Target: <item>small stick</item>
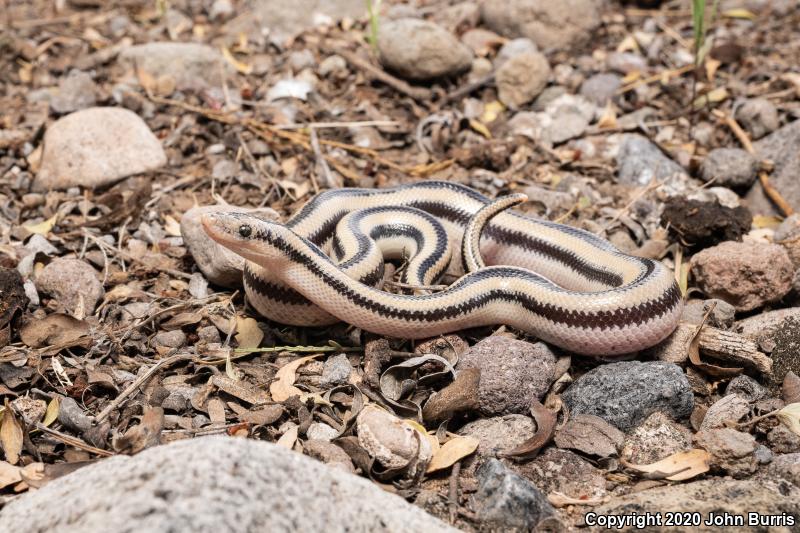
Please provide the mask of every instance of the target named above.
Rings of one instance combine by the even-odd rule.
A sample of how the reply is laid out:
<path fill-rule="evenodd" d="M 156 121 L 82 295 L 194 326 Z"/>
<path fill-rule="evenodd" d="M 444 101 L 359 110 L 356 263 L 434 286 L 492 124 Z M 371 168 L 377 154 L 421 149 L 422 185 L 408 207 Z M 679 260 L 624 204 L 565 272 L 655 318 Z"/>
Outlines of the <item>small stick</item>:
<path fill-rule="evenodd" d="M 355 67 L 364 71 L 368 74 L 396 90 L 420 102 L 425 102 L 431 99 L 431 91 L 427 89 L 419 87 L 414 87 L 406 82 L 391 75 L 362 58 L 356 54 L 345 50 L 340 49 L 333 52 L 343 57 L 349 63 Z"/>
<path fill-rule="evenodd" d="M 192 354 L 177 354 L 161 360 L 148 369 L 145 373 L 135 379 L 129 386 L 104 408 L 102 412 L 96 417 L 95 422 L 98 424 L 102 422 L 109 416 L 112 411 L 116 409 L 131 395 L 141 386 L 146 382 L 160 369 L 181 361 L 192 360 L 195 356 Z"/>
<path fill-rule="evenodd" d="M 454 523 L 458 513 L 459 480 L 459 478 L 461 467 L 461 461 L 457 461 L 452 467 L 449 483 L 449 514 L 450 524 Z"/>
<path fill-rule="evenodd" d="M 388 120 L 371 120 L 367 121 L 335 122 L 322 122 L 296 123 L 273 126 L 275 129 L 282 130 L 309 129 L 313 128 L 318 129 L 347 128 L 374 127 L 400 126 L 401 125 L 398 121 Z"/>
<path fill-rule="evenodd" d="M 43 432 L 68 445 L 105 457 L 109 457 L 115 455 L 115 454 L 106 450 L 100 449 L 90 445 L 78 438 L 65 434 L 54 429 L 50 428 L 39 422 L 35 424 L 36 429 Z"/>

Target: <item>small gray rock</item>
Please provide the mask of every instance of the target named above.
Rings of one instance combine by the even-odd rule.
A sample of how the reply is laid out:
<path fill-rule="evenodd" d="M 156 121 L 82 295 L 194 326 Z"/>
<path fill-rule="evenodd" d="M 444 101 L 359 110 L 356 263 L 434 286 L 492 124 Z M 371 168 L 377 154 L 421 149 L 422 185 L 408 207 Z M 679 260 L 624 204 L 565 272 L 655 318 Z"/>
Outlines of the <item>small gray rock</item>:
<path fill-rule="evenodd" d="M 339 354 L 327 359 L 324 364 L 320 384 L 322 386 L 328 387 L 346 383 L 352 371 L 352 366 L 346 354 Z"/>
<path fill-rule="evenodd" d="M 314 422 L 307 428 L 306 435 L 309 440 L 330 441 L 339 436 L 339 431 L 327 424 L 318 422 Z"/>
<path fill-rule="evenodd" d="M 688 417 L 693 409 L 693 394 L 688 380 L 679 367 L 671 363 L 654 362 L 625 361 L 600 366 L 578 378 L 561 397 L 572 413 L 592 414 L 601 417 L 622 431 L 627 431 L 636 426 L 648 416 L 657 411 L 662 411 L 677 419 Z"/>
<path fill-rule="evenodd" d="M 800 453 L 790 453 L 774 457 L 769 466 L 758 474 L 771 478 L 784 479 L 800 488 Z"/>
<path fill-rule="evenodd" d="M 573 498 L 580 499 L 587 499 L 601 498 L 606 495 L 607 484 L 605 477 L 605 471 L 597 468 L 579 455 L 568 450 L 564 450 L 552 447 L 548 447 L 532 461 L 511 464 L 510 468 L 532 483 L 545 494 L 559 492 Z"/>
<path fill-rule="evenodd" d="M 645 73 L 648 68 L 647 59 L 637 53 L 631 52 L 612 52 L 607 56 L 606 63 L 609 69 L 624 74 L 628 74 L 632 72 L 636 72 Z"/>
<path fill-rule="evenodd" d="M 636 428 L 626 437 L 621 454 L 621 457 L 632 463 L 641 465 L 654 463 L 675 453 L 686 450 L 691 449 L 691 434 L 689 430 L 674 421 L 668 416 L 661 412 L 655 412 Z"/>
<path fill-rule="evenodd" d="M 773 452 L 767 447 L 763 445 L 758 445 L 754 452 L 754 456 L 759 465 L 764 465 L 769 464 L 773 461 L 774 456 Z"/>
<path fill-rule="evenodd" d="M 580 95 L 592 101 L 598 105 L 605 106 L 607 102 L 613 98 L 620 87 L 622 83 L 621 77 L 615 74 L 609 73 L 600 73 L 594 75 L 587 79 L 582 83 L 579 91 Z"/>
<path fill-rule="evenodd" d="M 103 287 L 94 268 L 85 261 L 72 258 L 57 258 L 48 264 L 35 279 L 36 286 L 39 291 L 56 299 L 66 312 L 72 314 L 82 302 L 83 312 L 86 316 L 93 314 L 95 308 L 104 295 Z"/>
<path fill-rule="evenodd" d="M 670 179 L 676 175 L 685 174 L 684 169 L 665 155 L 660 149 L 645 137 L 637 134 L 625 134 L 622 139 L 617 157 L 618 170 L 617 181 L 625 185 L 640 186 L 645 186 L 655 179 L 661 181 Z"/>
<path fill-rule="evenodd" d="M 791 453 L 800 452 L 800 436 L 790 430 L 783 424 L 779 424 L 768 433 L 767 437 L 767 441 L 773 451 L 777 453 Z"/>
<path fill-rule="evenodd" d="M 750 412 L 750 404 L 746 398 L 734 393 L 725 396 L 710 406 L 700 426 L 700 431 L 716 428 L 725 427 L 730 423 L 735 423 L 739 421 Z"/>
<path fill-rule="evenodd" d="M 499 50 L 494 60 L 494 64 L 495 68 L 499 68 L 503 64 L 513 57 L 526 53 L 539 52 L 538 48 L 534 42 L 527 38 L 518 38 L 507 41 Z"/>
<path fill-rule="evenodd" d="M 474 501 L 477 515 L 480 521 L 487 525 L 504 529 L 509 528 L 523 528 L 536 531 L 544 520 L 557 520 L 555 511 L 543 493 L 528 481 L 508 469 L 498 459 L 490 459 L 477 470 L 478 488 Z"/>
<path fill-rule="evenodd" d="M 471 347 L 460 358 L 455 369 L 478 368 L 481 372 L 479 391 L 480 412 L 487 416 L 493 416 L 514 413 L 528 413 L 532 401 L 543 397 L 552 382 L 555 365 L 555 354 L 543 343 L 534 344 L 501 336 L 490 336 Z"/>
<path fill-rule="evenodd" d="M 218 329 L 214 326 L 205 326 L 197 329 L 198 342 L 204 342 L 208 344 L 219 343 L 221 342 L 221 338 Z"/>
<path fill-rule="evenodd" d="M 96 101 L 96 95 L 97 87 L 90 74 L 84 72 L 75 70 L 70 72 L 66 77 L 62 78 L 59 84 L 58 92 L 54 95 L 50 102 L 51 107 L 55 112 L 60 114 L 67 113 L 94 106 Z"/>
<path fill-rule="evenodd" d="M 707 325 L 722 329 L 730 329 L 734 323 L 736 310 L 731 304 L 719 299 L 712 299 L 702 300 L 697 299 L 691 300 L 686 303 L 681 317 L 681 321 L 696 325 L 700 325 L 707 312 L 714 306 L 706 322 Z"/>
<path fill-rule="evenodd" d="M 502 417 L 480 418 L 465 425 L 458 431 L 459 435 L 472 437 L 478 439 L 479 444 L 475 454 L 465 459 L 464 465 L 469 469 L 474 467 L 485 459 L 496 457 L 501 453 L 508 452 L 526 441 L 536 430 L 536 425 L 530 417 L 522 415 L 507 415 Z"/>
<path fill-rule="evenodd" d="M 772 132 L 778 129 L 780 122 L 777 109 L 768 99 L 762 98 L 747 99 L 738 108 L 735 113 L 736 120 L 741 123 L 750 134 L 753 139 L 759 139 Z"/>
<path fill-rule="evenodd" d="M 452 34 L 434 23 L 420 19 L 407 18 L 389 21 L 381 25 L 378 41 L 381 63 L 406 78 L 416 80 L 428 80 L 457 74 L 470 69 L 473 56 L 471 50 L 463 44 Z"/>
<path fill-rule="evenodd" d="M 755 439 L 751 434 L 738 431 L 731 428 L 718 428 L 699 431 L 694 438 L 696 444 L 703 448 L 712 455 L 711 466 L 719 469 L 736 478 L 745 477 L 756 471 L 758 466 L 754 453 L 756 448 Z"/>
<path fill-rule="evenodd" d="M 450 532 L 455 530 L 398 497 L 382 490 L 368 480 L 326 466 L 318 461 L 269 443 L 247 439 L 215 436 L 182 440 L 148 449 L 132 457 L 121 455 L 106 459 L 59 478 L 14 500 L 0 511 L 0 522 L 4 531 L 49 531 L 55 533 L 78 531 L 93 533 L 108 531 L 127 533 L 143 531 L 295 531 L 301 523 L 304 530 L 369 532 L 374 531 L 419 531 Z"/>
<path fill-rule="evenodd" d="M 67 397 L 61 397 L 59 404 L 58 420 L 63 426 L 79 435 L 89 430 L 92 426 L 92 419 L 85 414 L 83 410 L 74 399 Z"/>
<path fill-rule="evenodd" d="M 218 50 L 206 44 L 182 42 L 151 42 L 130 47 L 120 52 L 119 61 L 131 69 L 144 72 L 156 80 L 162 77 L 169 77 L 173 79 L 177 90 L 186 91 L 197 91 L 212 87 L 222 87 L 224 76 L 232 74 L 233 69 Z"/>
<path fill-rule="evenodd" d="M 755 402 L 768 397 L 769 391 L 754 379 L 746 375 L 739 375 L 732 379 L 728 384 L 725 390 L 725 395 L 736 394 L 750 402 Z"/>
<path fill-rule="evenodd" d="M 758 160 L 752 155 L 744 150 L 736 148 L 717 148 L 708 153 L 701 166 L 701 178 L 707 182 L 713 180 L 715 185 L 732 188 L 743 188 L 751 186 L 756 179 L 759 166 Z"/>
<path fill-rule="evenodd" d="M 545 88 L 551 73 L 549 63 L 544 55 L 536 50 L 516 55 L 510 58 L 497 69 L 495 76 L 499 100 L 512 109 L 516 109 L 534 100 Z"/>
<path fill-rule="evenodd" d="M 66 189 L 73 187 L 95 188 L 110 184 L 128 176 L 156 169 L 166 164 L 166 156 L 159 141 L 140 117 L 131 111 L 120 108 L 95 107 L 81 110 L 70 114 L 50 125 L 45 134 L 41 165 L 32 185 L 35 190 Z"/>
<path fill-rule="evenodd" d="M 481 3 L 481 16 L 485 25 L 494 31 L 508 37 L 527 37 L 534 41 L 540 49 L 564 49 L 579 46 L 588 42 L 592 37 L 593 30 L 600 25 L 605 2 L 597 0 L 565 0 L 561 2 L 553 2 L 549 0 L 508 0 L 503 2 L 489 1 Z"/>
<path fill-rule="evenodd" d="M 161 331 L 154 336 L 152 342 L 155 347 L 158 347 L 174 349 L 184 346 L 186 342 L 186 335 L 182 330 L 177 329 L 170 331 Z"/>

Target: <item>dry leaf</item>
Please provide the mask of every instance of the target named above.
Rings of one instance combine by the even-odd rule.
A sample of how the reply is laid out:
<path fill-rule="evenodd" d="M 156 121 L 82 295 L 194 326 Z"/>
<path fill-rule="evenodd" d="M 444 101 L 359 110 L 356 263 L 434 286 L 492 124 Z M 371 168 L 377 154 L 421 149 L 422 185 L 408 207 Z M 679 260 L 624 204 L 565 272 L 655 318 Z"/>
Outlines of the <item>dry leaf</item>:
<path fill-rule="evenodd" d="M 229 63 L 239 72 L 243 74 L 248 75 L 252 72 L 253 68 L 252 66 L 239 61 L 234 57 L 227 47 L 223 46 L 221 49 L 223 56 L 226 60 Z"/>
<path fill-rule="evenodd" d="M 480 122 L 484 124 L 488 124 L 492 122 L 497 119 L 500 114 L 505 110 L 505 106 L 499 101 L 496 100 L 485 104 L 483 112 L 479 118 Z"/>
<path fill-rule="evenodd" d="M 475 119 L 470 119 L 469 124 L 471 128 L 485 137 L 485 138 L 490 139 L 492 138 L 491 132 L 489 130 L 483 123 Z"/>
<path fill-rule="evenodd" d="M 758 229 L 770 228 L 768 229 L 776 229 L 781 224 L 783 219 L 779 217 L 772 215 L 753 215 L 752 226 Z"/>
<path fill-rule="evenodd" d="M 620 462 L 626 467 L 648 475 L 647 477 L 654 479 L 664 479 L 672 481 L 680 481 L 689 479 L 709 471 L 709 464 L 711 456 L 708 452 L 702 449 L 694 449 L 686 451 L 678 452 L 652 464 L 646 465 L 635 465 L 621 459 Z"/>
<path fill-rule="evenodd" d="M 790 83 L 794 86 L 797 97 L 800 98 L 800 73 L 790 72 L 792 73 L 786 73 L 781 75 L 781 79 Z"/>
<path fill-rule="evenodd" d="M 0 461 L 0 490 L 8 486 L 22 481 L 21 471 L 22 469 L 5 461 Z"/>
<path fill-rule="evenodd" d="M 711 103 L 718 103 L 724 101 L 729 97 L 729 93 L 725 87 L 720 87 L 710 91 L 704 95 L 699 96 L 694 102 L 693 105 L 695 109 L 700 109 Z"/>
<path fill-rule="evenodd" d="M 447 441 L 438 451 L 435 451 L 427 470 L 428 473 L 448 468 L 459 461 L 475 452 L 479 443 L 478 439 L 472 437 L 460 436 Z"/>
<path fill-rule="evenodd" d="M 295 373 L 301 366 L 312 360 L 321 356 L 323 354 L 317 354 L 301 358 L 285 365 L 278 370 L 275 376 L 278 380 L 270 384 L 270 394 L 273 400 L 277 402 L 282 402 L 293 396 L 303 396 L 303 391 L 293 386 L 296 378 Z"/>
<path fill-rule="evenodd" d="M 603 419 L 595 415 L 577 414 L 570 419 L 555 435 L 554 442 L 560 449 L 572 449 L 580 451 L 585 454 L 597 456 L 602 458 L 616 456 L 618 451 L 622 447 L 625 436 L 623 433 Z"/>
<path fill-rule="evenodd" d="M 295 425 L 285 432 L 278 440 L 276 444 L 290 450 L 293 449 L 298 437 L 299 427 Z"/>
<path fill-rule="evenodd" d="M 270 398 L 266 391 L 263 391 L 252 385 L 241 381 L 232 379 L 228 375 L 217 374 L 211 377 L 211 382 L 222 391 L 235 397 L 243 401 L 254 405 L 268 402 Z"/>
<path fill-rule="evenodd" d="M 58 417 L 60 406 L 59 398 L 55 395 L 48 404 L 42 424 L 45 426 L 50 426 Z"/>
<path fill-rule="evenodd" d="M 776 415 L 783 424 L 794 433 L 800 437 L 800 403 L 792 403 L 787 405 L 778 411 Z"/>
<path fill-rule="evenodd" d="M 23 228 L 28 231 L 28 232 L 45 236 L 51 231 L 57 222 L 58 214 L 57 214 L 42 222 L 34 224 L 23 224 Z"/>
<path fill-rule="evenodd" d="M 181 235 L 180 225 L 176 219 L 169 215 L 165 215 L 165 220 L 164 229 L 167 234 L 174 237 L 180 237 Z"/>
<path fill-rule="evenodd" d="M 145 406 L 143 415 L 140 424 L 128 429 L 123 436 L 113 439 L 113 447 L 118 452 L 132 455 L 152 446 L 159 444 L 162 430 L 164 425 L 164 413 L 162 408 Z"/>
<path fill-rule="evenodd" d="M 618 126 L 616 113 L 613 104 L 609 101 L 603 111 L 602 115 L 598 121 L 597 126 L 598 128 L 603 129 L 615 128 Z"/>
<path fill-rule="evenodd" d="M 754 13 L 744 8 L 735 8 L 724 11 L 721 13 L 723 17 L 741 19 L 754 20 L 758 17 Z"/>
<path fill-rule="evenodd" d="M 537 429 L 535 435 L 511 450 L 500 454 L 501 456 L 516 459 L 529 459 L 535 457 L 538 453 L 553 437 L 557 420 L 556 414 L 549 410 L 537 400 L 533 400 L 530 410 L 533 417 L 537 425 Z"/>
<path fill-rule="evenodd" d="M 253 318 L 236 316 L 237 324 L 235 337 L 238 344 L 239 353 L 246 353 L 241 350 L 253 349 L 258 348 L 263 338 L 264 333 L 260 328 L 257 321 Z"/>
<path fill-rule="evenodd" d="M 0 425 L 0 444 L 5 454 L 6 459 L 10 464 L 15 465 L 19 460 L 19 456 L 22 450 L 23 444 L 23 430 L 13 411 L 10 407 L 6 406 Z"/>
<path fill-rule="evenodd" d="M 89 324 L 66 314 L 54 313 L 40 319 L 34 319 L 23 326 L 19 332 L 22 342 L 32 348 L 39 348 L 54 345 L 66 347 L 81 345 L 91 341 Z"/>

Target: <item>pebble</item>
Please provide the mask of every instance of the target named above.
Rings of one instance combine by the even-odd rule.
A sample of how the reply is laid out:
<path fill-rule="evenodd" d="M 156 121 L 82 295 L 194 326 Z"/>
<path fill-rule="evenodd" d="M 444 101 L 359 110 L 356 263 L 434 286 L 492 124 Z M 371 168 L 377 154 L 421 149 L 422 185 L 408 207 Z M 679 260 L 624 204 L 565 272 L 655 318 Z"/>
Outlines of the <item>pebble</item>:
<path fill-rule="evenodd" d="M 346 60 L 342 57 L 338 55 L 332 55 L 325 58 L 319 65 L 318 71 L 320 76 L 327 77 L 332 77 L 338 79 L 342 79 L 346 78 L 349 72 Z"/>
<path fill-rule="evenodd" d="M 690 262 L 691 272 L 699 288 L 709 297 L 722 299 L 735 307 L 738 312 L 750 311 L 772 302 L 779 300 L 791 290 L 794 268 L 785 250 L 780 245 L 772 244 L 727 241 L 713 247 L 705 249 L 693 256 Z"/>
<path fill-rule="evenodd" d="M 556 359 L 552 351 L 543 343 L 534 344 L 501 336 L 490 336 L 477 343 L 462 354 L 456 366 L 457 371 L 467 368 L 478 368 L 480 372 L 479 396 L 480 412 L 487 416 L 492 416 L 516 413 L 528 413 L 533 400 L 542 398 L 552 383 Z"/>
<path fill-rule="evenodd" d="M 93 425 L 92 419 L 86 415 L 84 411 L 75 400 L 69 397 L 60 397 L 59 402 L 58 421 L 62 426 L 79 435 L 91 429 Z"/>
<path fill-rule="evenodd" d="M 495 79 L 498 91 L 498 97 L 501 102 L 512 109 L 516 109 L 534 100 L 542 91 L 545 87 L 551 74 L 551 70 L 546 57 L 538 51 L 532 51 L 512 56 L 496 70 Z"/>
<path fill-rule="evenodd" d="M 567 450 L 549 447 L 533 460 L 512 465 L 513 469 L 523 477 L 530 481 L 543 492 L 547 494 L 558 492 L 577 499 L 591 499 L 605 496 L 607 486 L 604 470 L 597 468 L 577 454 Z"/>
<path fill-rule="evenodd" d="M 765 477 L 783 479 L 793 484 L 797 487 L 800 487 L 800 453 L 788 453 L 790 454 L 780 455 L 774 458 L 768 467 L 759 473 Z"/>
<path fill-rule="evenodd" d="M 565 87 L 558 85 L 549 86 L 544 89 L 535 100 L 532 107 L 533 111 L 542 112 L 546 110 L 553 102 L 564 95 L 568 94 L 568 91 Z"/>
<path fill-rule="evenodd" d="M 234 7 L 231 0 L 214 0 L 209 11 L 209 16 L 212 21 L 222 21 L 231 17 L 235 12 Z"/>
<path fill-rule="evenodd" d="M 86 316 L 92 315 L 96 306 L 105 294 L 103 287 L 94 268 L 85 261 L 72 258 L 56 258 L 47 265 L 36 277 L 35 284 L 39 291 L 50 296 L 58 302 L 68 314 L 72 314 L 82 304 L 82 313 Z"/>
<path fill-rule="evenodd" d="M 41 165 L 33 183 L 34 190 L 65 189 L 72 187 L 96 188 L 116 182 L 125 177 L 156 169 L 166 164 L 166 156 L 160 143 L 141 118 L 131 111 L 120 108 L 96 107 L 71 113 L 52 124 L 45 133 Z"/>
<path fill-rule="evenodd" d="M 617 156 L 618 171 L 616 180 L 621 184 L 633 186 L 646 186 L 654 179 L 661 181 L 670 179 L 677 175 L 685 174 L 684 169 L 668 157 L 654 144 L 644 136 L 637 134 L 627 134 L 622 137 Z"/>
<path fill-rule="evenodd" d="M 630 514 L 632 509 L 645 510 L 654 515 L 659 512 L 663 516 L 676 510 L 688 510 L 701 514 L 701 522 L 707 520 L 711 512 L 717 517 L 732 516 L 742 516 L 746 518 L 749 512 L 756 510 L 762 515 L 784 516 L 788 513 L 796 516 L 800 515 L 800 489 L 762 480 L 739 480 L 714 478 L 659 487 L 614 498 L 609 502 L 593 508 L 592 511 L 598 515 L 615 516 Z M 701 531 L 727 531 L 731 528 L 709 527 Z M 676 531 L 685 531 L 689 528 L 670 528 Z"/>
<path fill-rule="evenodd" d="M 789 429 L 783 424 L 780 424 L 768 432 L 767 441 L 771 449 L 776 453 L 789 453 L 800 452 L 800 435 L 798 435 Z"/>
<path fill-rule="evenodd" d="M 760 160 L 771 160 L 774 164 L 774 168 L 770 175 L 770 183 L 776 189 L 795 211 L 800 211 L 800 182 L 797 178 L 800 173 L 800 120 L 795 120 L 754 143 L 757 156 Z M 755 183 L 748 193 L 746 199 L 751 210 L 755 214 L 778 214 L 777 210 L 764 193 L 760 183 Z"/>
<path fill-rule="evenodd" d="M 592 76 L 585 80 L 581 85 L 579 91 L 580 95 L 592 101 L 598 105 L 605 106 L 607 102 L 613 99 L 617 90 L 622 86 L 622 78 L 616 74 L 610 73 L 600 73 Z"/>
<path fill-rule="evenodd" d="M 638 426 L 626 436 L 621 453 L 622 458 L 634 464 L 644 465 L 656 462 L 675 453 L 686 450 L 691 449 L 691 434 L 688 429 L 677 423 L 668 416 L 661 412 L 655 412 L 649 416 Z"/>
<path fill-rule="evenodd" d="M 748 433 L 741 432 L 731 428 L 718 428 L 699 431 L 694 437 L 694 442 L 712 455 L 711 466 L 717 468 L 734 477 L 742 477 L 750 475 L 757 470 L 758 464 L 754 455 L 756 445 L 754 436 Z"/>
<path fill-rule="evenodd" d="M 119 58 L 121 63 L 136 72 L 144 72 L 160 85 L 168 77 L 171 81 L 171 86 L 180 91 L 198 91 L 212 87 L 221 87 L 225 77 L 233 74 L 233 68 L 216 48 L 204 44 L 183 42 L 152 42 L 129 47 L 120 53 Z"/>
<path fill-rule="evenodd" d="M 47 409 L 47 403 L 43 400 L 33 398 L 29 396 L 22 396 L 12 400 L 11 405 L 14 409 L 21 417 L 26 426 L 31 426 L 43 420 Z"/>
<path fill-rule="evenodd" d="M 306 432 L 306 437 L 311 440 L 326 441 L 330 442 L 331 441 L 339 436 L 339 431 L 327 424 L 318 422 L 313 422 L 308 428 Z"/>
<path fill-rule="evenodd" d="M 731 304 L 719 299 L 708 299 L 706 300 L 694 299 L 685 303 L 684 309 L 680 321 L 695 325 L 703 324 L 703 319 L 712 307 L 713 309 L 706 320 L 705 324 L 721 329 L 731 329 L 735 320 L 735 309 Z"/>
<path fill-rule="evenodd" d="M 478 490 L 473 500 L 478 518 L 484 525 L 501 529 L 520 528 L 527 530 L 540 530 L 543 521 L 558 521 L 555 511 L 543 493 L 527 480 L 510 470 L 497 459 L 490 459 L 477 470 Z"/>
<path fill-rule="evenodd" d="M 601 418 L 593 415 L 578 414 L 571 417 L 555 434 L 554 442 L 559 448 L 576 450 L 588 456 L 607 457 L 616 456 L 623 443 L 625 435 L 617 429 Z"/>
<path fill-rule="evenodd" d="M 717 428 L 725 427 L 730 423 L 737 423 L 750 412 L 750 402 L 744 397 L 734 393 L 725 396 L 710 406 L 707 411 L 700 426 L 700 431 Z"/>
<path fill-rule="evenodd" d="M 749 376 L 743 374 L 733 378 L 728 384 L 725 389 L 725 395 L 736 395 L 752 403 L 767 398 L 769 394 L 768 390 L 754 379 Z M 707 413 L 706 418 L 709 417 Z"/>
<path fill-rule="evenodd" d="M 778 129 L 780 122 L 778 112 L 776 108 L 768 99 L 760 98 L 746 99 L 735 111 L 735 118 L 750 134 L 753 140 L 757 140 Z"/>
<path fill-rule="evenodd" d="M 647 59 L 637 53 L 631 52 L 612 52 L 607 56 L 606 61 L 607 67 L 611 70 L 618 72 L 625 75 L 635 72 L 645 73 L 648 69 Z"/>
<path fill-rule="evenodd" d="M 472 62 L 472 52 L 451 33 L 432 22 L 410 18 L 389 21 L 381 25 L 378 41 L 378 47 L 382 64 L 405 78 L 415 80 L 427 80 L 455 75 L 469 69 Z"/>
<path fill-rule="evenodd" d="M 410 478 L 416 478 L 424 473 L 432 457 L 432 447 L 426 435 L 422 434 L 411 425 L 385 410 L 369 403 L 358 415 L 356 421 L 356 429 L 359 445 L 384 468 L 393 470 L 398 469 L 403 469 L 403 473 Z"/>
<path fill-rule="evenodd" d="M 458 431 L 459 435 L 472 437 L 478 439 L 479 443 L 476 453 L 473 457 L 481 462 L 485 459 L 495 457 L 500 453 L 509 451 L 521 444 L 531 436 L 536 431 L 536 425 L 530 417 L 522 415 L 507 415 L 502 417 L 480 418 L 466 424 Z M 466 460 L 465 465 L 469 466 L 475 463 L 472 457 Z"/>
<path fill-rule="evenodd" d="M 50 106 L 53 111 L 59 114 L 69 113 L 94 106 L 96 102 L 96 97 L 97 87 L 92 78 L 88 73 L 80 71 L 74 70 L 61 79 L 57 93 L 50 99 Z"/>
<path fill-rule="evenodd" d="M 324 364 L 320 381 L 320 385 L 324 387 L 329 387 L 346 383 L 353 369 L 346 354 L 339 354 L 327 359 Z"/>
<path fill-rule="evenodd" d="M 773 239 L 775 243 L 779 244 L 785 248 L 795 268 L 800 268 L 800 214 L 795 213 L 783 220 L 775 231 Z"/>
<path fill-rule="evenodd" d="M 600 366 L 579 377 L 562 395 L 563 400 L 573 414 L 589 414 L 599 416 L 622 431 L 627 431 L 635 427 L 653 412 L 662 411 L 677 419 L 686 418 L 692 413 L 694 398 L 689 382 L 679 366 L 664 362 L 623 361 Z"/>
<path fill-rule="evenodd" d="M 191 254 L 200 270 L 211 283 L 225 287 L 233 288 L 242 287 L 242 271 L 244 264 L 244 259 L 211 239 L 204 231 L 200 219 L 203 214 L 215 212 L 238 212 L 253 213 L 272 220 L 278 220 L 279 216 L 273 209 L 265 208 L 255 210 L 228 205 L 195 206 L 183 214 L 180 222 L 181 234 L 187 249 Z"/>
<path fill-rule="evenodd" d="M 156 347 L 175 349 L 179 348 L 185 345 L 187 339 L 185 333 L 179 329 L 168 331 L 162 331 L 158 333 L 153 337 L 152 344 Z"/>
<path fill-rule="evenodd" d="M 604 6 L 603 2 L 598 0 L 566 0 L 557 4 L 549 0 L 509 0 L 504 2 L 482 2 L 481 7 L 481 17 L 485 25 L 494 31 L 511 38 L 526 37 L 535 42 L 540 49 L 565 49 L 579 46 L 590 41 L 594 30 L 600 25 Z"/>
<path fill-rule="evenodd" d="M 530 53 L 535 53 L 539 51 L 539 49 L 533 41 L 527 38 L 515 38 L 507 41 L 499 50 L 494 60 L 494 64 L 495 68 L 498 68 L 515 56 Z"/>
<path fill-rule="evenodd" d="M 745 188 L 751 186 L 757 177 L 759 162 L 755 157 L 746 151 L 738 148 L 718 148 L 709 152 L 702 164 L 700 175 L 705 182 L 713 181 L 715 185 L 732 188 Z"/>
<path fill-rule="evenodd" d="M 287 62 L 294 73 L 298 73 L 304 69 L 313 67 L 316 63 L 316 59 L 313 53 L 307 49 L 292 51 L 289 55 Z"/>
<path fill-rule="evenodd" d="M 285 531 L 297 529 L 297 524 L 310 531 L 419 531 L 450 532 L 454 529 L 371 482 L 270 443 L 249 439 L 214 436 L 182 440 L 148 449 L 132 457 L 120 455 L 89 465 L 16 498 L 0 511 L 0 522 L 7 531 L 114 531 L 125 533 L 145 531 Z"/>

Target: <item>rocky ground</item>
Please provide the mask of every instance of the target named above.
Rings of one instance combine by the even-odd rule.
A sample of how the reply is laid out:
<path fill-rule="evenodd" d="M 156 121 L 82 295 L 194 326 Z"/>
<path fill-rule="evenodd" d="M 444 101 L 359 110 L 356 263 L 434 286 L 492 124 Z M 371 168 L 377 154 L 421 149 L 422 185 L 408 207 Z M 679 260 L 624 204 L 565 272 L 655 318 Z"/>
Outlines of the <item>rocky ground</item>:
<path fill-rule="evenodd" d="M 760 531 L 797 531 L 800 519 L 800 217 L 800 77 L 800 8 L 794 0 L 722 0 L 708 17 L 705 45 L 696 47 L 689 1 L 535 0 L 479 1 L 163 0 L 0 0 L 0 531 L 119 531 L 312 529 L 361 530 L 570 530 L 593 526 L 588 512 L 612 516 L 673 511 L 760 513 Z M 659 259 L 674 270 L 688 301 L 682 324 L 663 344 L 626 360 L 604 361 L 568 354 L 507 328 L 483 328 L 422 342 L 380 338 L 349 327 L 295 328 L 268 322 L 247 305 L 240 284 L 241 259 L 210 244 L 197 223 L 203 210 L 237 208 L 282 220 L 320 190 L 345 186 L 386 187 L 425 179 L 452 180 L 492 195 L 524 191 L 531 199 L 522 210 L 597 233 L 629 253 Z"/>

